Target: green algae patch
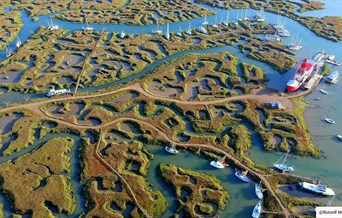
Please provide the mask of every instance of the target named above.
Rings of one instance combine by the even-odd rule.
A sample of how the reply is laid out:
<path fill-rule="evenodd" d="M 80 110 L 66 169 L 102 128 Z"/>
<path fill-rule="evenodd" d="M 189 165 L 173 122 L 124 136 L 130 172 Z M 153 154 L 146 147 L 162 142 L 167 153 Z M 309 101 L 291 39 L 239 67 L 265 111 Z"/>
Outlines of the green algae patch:
<path fill-rule="evenodd" d="M 159 171 L 160 175 L 172 188 L 175 191 L 178 202 L 178 207 L 176 212 L 174 213 L 178 214 L 181 212 L 185 214 L 185 216 L 201 216 L 205 215 L 214 216 L 219 214 L 226 206 L 227 201 L 229 200 L 229 196 L 228 192 L 224 190 L 220 183 L 214 176 L 200 173 L 190 170 L 177 167 L 175 165 L 159 164 Z"/>
<path fill-rule="evenodd" d="M 56 138 L 47 142 L 43 146 L 29 154 L 19 158 L 14 161 L 1 164 L 0 170 L 1 184 L 1 188 L 10 202 L 13 209 L 18 213 L 22 214 L 32 211 L 34 217 L 54 217 L 47 205 L 50 204 L 55 205 L 59 213 L 65 213 L 71 216 L 75 209 L 75 202 L 69 181 L 65 173 L 70 173 L 70 158 L 66 156 L 75 142 L 70 138 Z"/>

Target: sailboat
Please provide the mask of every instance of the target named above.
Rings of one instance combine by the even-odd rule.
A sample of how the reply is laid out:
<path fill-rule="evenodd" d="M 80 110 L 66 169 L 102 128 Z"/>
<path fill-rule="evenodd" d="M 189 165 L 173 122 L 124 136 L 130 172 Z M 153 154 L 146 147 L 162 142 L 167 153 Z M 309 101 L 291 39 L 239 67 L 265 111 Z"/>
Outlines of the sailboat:
<path fill-rule="evenodd" d="M 287 157 L 289 153 L 289 151 L 283 155 L 278 159 L 276 163 L 274 163 L 274 167 L 279 170 L 285 172 L 295 171 L 294 170 L 294 168 L 290 166 L 285 164 Z M 284 158 L 283 162 L 279 164 L 278 162 L 282 159 L 283 158 Z"/>
<path fill-rule="evenodd" d="M 162 30 L 160 29 L 159 28 L 158 19 L 156 22 L 157 28 L 153 30 L 152 29 L 152 33 L 157 34 L 162 34 Z"/>
<path fill-rule="evenodd" d="M 198 31 L 204 34 L 207 34 L 208 33 L 205 27 L 205 26 L 202 25 L 198 27 Z"/>
<path fill-rule="evenodd" d="M 259 201 L 254 208 L 252 213 L 252 217 L 255 218 L 259 218 L 259 217 L 261 213 L 261 201 Z"/>
<path fill-rule="evenodd" d="M 215 161 L 211 161 L 210 164 L 212 166 L 216 168 L 221 169 L 225 168 L 225 167 L 229 165 L 224 161 L 226 157 L 225 156 L 223 157 L 222 158 Z"/>
<path fill-rule="evenodd" d="M 228 26 L 229 22 L 229 13 L 227 10 L 227 13 L 226 20 L 222 22 L 221 22 L 224 26 Z"/>
<path fill-rule="evenodd" d="M 218 28 L 217 21 L 217 16 L 215 14 L 215 21 L 212 25 L 213 28 Z"/>
<path fill-rule="evenodd" d="M 164 36 L 165 38 L 165 39 L 169 41 L 170 40 L 169 27 L 169 23 L 167 23 L 167 30 Z"/>
<path fill-rule="evenodd" d="M 302 49 L 301 43 L 301 39 L 298 43 L 297 41 L 298 35 L 299 34 L 298 32 L 295 36 L 294 34 L 290 44 L 288 46 L 289 49 L 292 50 L 297 51 Z"/>
<path fill-rule="evenodd" d="M 261 200 L 263 198 L 263 194 L 261 190 L 261 180 L 259 184 L 257 183 L 255 183 L 255 193 L 257 197 Z"/>
<path fill-rule="evenodd" d="M 246 8 L 245 15 L 243 18 L 243 21 L 250 21 L 250 18 L 248 16 L 248 8 Z"/>
<path fill-rule="evenodd" d="M 48 21 L 48 29 L 52 31 L 54 30 L 58 30 L 59 28 L 59 26 L 58 25 L 54 25 L 51 16 L 50 19 L 50 24 L 48 20 L 47 23 Z"/>
<path fill-rule="evenodd" d="M 258 13 L 256 13 L 255 18 L 256 21 L 259 22 L 264 22 L 265 21 L 265 17 L 263 8 L 262 7 Z"/>
<path fill-rule="evenodd" d="M 165 147 L 165 151 L 166 151 L 171 154 L 178 154 L 179 153 L 178 149 L 177 151 L 174 144 L 171 144 L 171 146 L 167 146 Z"/>
<path fill-rule="evenodd" d="M 202 24 L 203 26 L 208 25 L 207 16 L 206 12 L 205 14 L 204 21 Z"/>
<path fill-rule="evenodd" d="M 19 37 L 17 35 L 17 39 L 16 46 L 18 49 L 22 44 L 22 43 Z"/>
<path fill-rule="evenodd" d="M 13 55 L 14 54 L 12 50 L 7 48 L 6 46 L 6 56 L 7 58 Z"/>
<path fill-rule="evenodd" d="M 176 33 L 177 36 L 182 37 L 182 30 L 180 25 L 179 31 Z"/>
<path fill-rule="evenodd" d="M 93 27 L 90 27 L 87 21 L 87 18 L 85 17 L 86 26 L 81 28 L 85 31 L 93 31 Z"/>
<path fill-rule="evenodd" d="M 189 25 L 187 30 L 184 32 L 188 35 L 192 35 L 191 24 L 189 20 Z"/>
<path fill-rule="evenodd" d="M 236 176 L 242 181 L 248 183 L 250 182 L 250 180 L 247 176 L 248 171 L 246 170 L 242 171 L 238 171 L 238 169 L 235 173 L 235 177 Z"/>
<path fill-rule="evenodd" d="M 126 34 L 124 31 L 120 31 L 122 32 L 119 34 L 119 36 L 121 39 L 125 38 Z"/>

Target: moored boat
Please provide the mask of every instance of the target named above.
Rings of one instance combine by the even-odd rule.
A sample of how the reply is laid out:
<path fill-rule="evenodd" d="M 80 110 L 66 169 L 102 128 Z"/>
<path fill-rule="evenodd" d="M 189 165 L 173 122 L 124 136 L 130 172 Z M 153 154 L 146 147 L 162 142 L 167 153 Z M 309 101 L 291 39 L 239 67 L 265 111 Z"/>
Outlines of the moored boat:
<path fill-rule="evenodd" d="M 188 35 L 192 35 L 191 24 L 189 20 L 189 25 L 187 30 L 184 32 Z"/>
<path fill-rule="evenodd" d="M 320 89 L 320 92 L 324 94 L 328 95 L 328 92 L 322 89 Z"/>
<path fill-rule="evenodd" d="M 326 62 L 334 65 L 339 66 L 341 65 L 341 62 L 334 60 L 326 60 Z"/>
<path fill-rule="evenodd" d="M 325 196 L 334 196 L 335 194 L 335 193 L 332 189 L 327 187 L 326 185 L 318 184 L 314 184 L 306 182 L 302 182 L 298 183 L 299 188 L 304 190 L 307 191 L 317 194 Z"/>
<path fill-rule="evenodd" d="M 52 89 L 50 90 L 48 90 L 50 91 L 46 93 L 47 98 L 48 97 L 53 97 L 51 96 L 66 94 L 71 93 L 70 89 L 62 89 L 58 90 Z"/>
<path fill-rule="evenodd" d="M 327 76 L 326 81 L 333 84 L 337 83 L 339 74 L 338 73 L 337 71 L 334 71 L 332 72 Z"/>
<path fill-rule="evenodd" d="M 281 37 L 280 39 L 279 35 L 275 34 L 273 35 L 268 35 L 265 37 L 267 41 L 271 41 L 280 42 L 281 41 Z"/>
<path fill-rule="evenodd" d="M 261 180 L 259 184 L 257 183 L 255 183 L 255 193 L 257 197 L 261 200 L 263 198 L 263 194 L 261 190 Z"/>
<path fill-rule="evenodd" d="M 252 217 L 255 218 L 259 218 L 259 217 L 261 213 L 261 202 L 259 201 L 255 206 L 252 213 Z"/>
<path fill-rule="evenodd" d="M 338 140 L 342 141 L 342 135 L 338 135 L 340 134 L 336 135 L 337 139 L 340 139 Z"/>
<path fill-rule="evenodd" d="M 235 176 L 241 180 L 242 181 L 247 183 L 251 181 L 250 180 L 247 176 L 248 171 L 246 170 L 244 171 L 237 171 L 235 172 Z"/>
<path fill-rule="evenodd" d="M 290 172 L 294 171 L 294 168 L 293 167 L 286 164 L 285 165 L 287 158 L 287 157 L 289 153 L 289 150 L 288 152 L 282 155 L 273 165 L 275 168 L 283 172 Z M 278 163 L 282 158 L 283 160 L 283 162 L 282 163 Z"/>
<path fill-rule="evenodd" d="M 207 34 L 208 33 L 206 29 L 203 25 L 202 25 L 198 27 L 198 31 L 204 34 Z"/>
<path fill-rule="evenodd" d="M 335 124 L 335 121 L 329 118 L 325 118 L 325 121 L 330 124 Z"/>
<path fill-rule="evenodd" d="M 165 152 L 166 151 L 171 154 L 177 154 L 180 152 L 177 150 L 172 146 L 170 147 L 166 146 L 165 148 Z"/>
<path fill-rule="evenodd" d="M 119 36 L 121 39 L 125 38 L 126 34 L 125 32 L 121 31 L 121 34 L 120 32 Z"/>
<path fill-rule="evenodd" d="M 212 166 L 216 168 L 221 169 L 225 168 L 225 167 L 229 165 L 224 161 L 226 157 L 224 155 L 224 157 L 215 161 L 211 161 L 210 164 Z"/>
<path fill-rule="evenodd" d="M 299 66 L 293 78 L 294 79 L 289 80 L 287 84 L 287 91 L 292 92 L 298 90 L 304 82 L 305 82 L 312 72 L 316 63 L 315 62 L 315 61 L 307 59 L 304 59 L 304 60 Z"/>

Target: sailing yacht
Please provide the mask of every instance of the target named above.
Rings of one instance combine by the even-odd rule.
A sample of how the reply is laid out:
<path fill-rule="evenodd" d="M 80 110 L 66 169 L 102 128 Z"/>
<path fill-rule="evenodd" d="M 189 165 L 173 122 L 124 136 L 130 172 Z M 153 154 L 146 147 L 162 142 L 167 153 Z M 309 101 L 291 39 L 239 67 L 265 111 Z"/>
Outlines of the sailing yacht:
<path fill-rule="evenodd" d="M 204 34 L 207 34 L 208 33 L 205 27 L 205 26 L 202 25 L 198 27 L 198 31 Z"/>
<path fill-rule="evenodd" d="M 119 36 L 121 39 L 125 38 L 126 34 L 124 31 L 120 31 L 122 32 L 119 34 Z"/>
<path fill-rule="evenodd" d="M 59 28 L 59 26 L 58 25 L 54 25 L 52 19 L 52 17 L 50 17 L 50 24 L 48 20 L 47 23 L 48 21 L 48 29 L 52 31 L 54 30 L 58 30 Z"/>
<path fill-rule="evenodd" d="M 224 26 L 228 26 L 229 22 L 229 12 L 227 12 L 227 16 L 225 21 L 221 22 Z"/>
<path fill-rule="evenodd" d="M 205 12 L 204 23 L 203 21 L 202 26 L 208 25 L 207 16 L 207 14 Z"/>
<path fill-rule="evenodd" d="M 176 33 L 177 36 L 182 37 L 182 30 L 180 25 L 179 31 Z"/>
<path fill-rule="evenodd" d="M 242 21 L 250 21 L 250 18 L 248 16 L 248 8 L 246 8 L 245 15 L 242 19 L 244 20 Z"/>
<path fill-rule="evenodd" d="M 175 144 L 171 144 L 171 146 L 167 146 L 165 147 L 165 151 L 166 151 L 171 154 L 178 154 L 179 153 L 178 149 L 177 151 L 174 145 Z"/>
<path fill-rule="evenodd" d="M 302 48 L 301 43 L 301 38 L 298 43 L 297 41 L 298 35 L 299 34 L 298 32 L 295 36 L 294 34 L 290 44 L 288 46 L 289 49 L 295 51 L 301 50 Z"/>
<path fill-rule="evenodd" d="M 188 35 L 192 35 L 191 24 L 189 20 L 189 25 L 187 30 L 184 32 Z"/>
<path fill-rule="evenodd" d="M 17 35 L 17 39 L 16 46 L 18 49 L 22 44 L 22 43 L 19 37 Z"/>
<path fill-rule="evenodd" d="M 217 21 L 217 16 L 215 14 L 215 21 L 212 25 L 213 28 L 218 28 Z"/>
<path fill-rule="evenodd" d="M 14 53 L 10 48 L 9 50 L 6 46 L 6 56 L 7 58 L 13 55 Z"/>
<path fill-rule="evenodd" d="M 255 193 L 257 197 L 261 200 L 263 198 L 263 194 L 261 190 L 261 180 L 259 184 L 257 183 L 255 183 Z"/>
<path fill-rule="evenodd" d="M 87 23 L 87 18 L 85 17 L 86 26 L 81 28 L 85 31 L 93 31 L 93 27 L 89 26 L 88 21 Z"/>
<path fill-rule="evenodd" d="M 169 41 L 170 40 L 169 27 L 169 23 L 167 23 L 167 30 L 164 36 L 165 38 L 165 39 Z"/>
<path fill-rule="evenodd" d="M 259 218 L 259 217 L 261 213 L 261 201 L 259 201 L 254 208 L 252 213 L 252 217 L 255 218 Z"/>
<path fill-rule="evenodd" d="M 157 28 L 153 30 L 152 29 L 152 33 L 157 34 L 162 34 L 162 30 L 160 29 L 159 28 L 158 19 L 156 22 Z"/>
<path fill-rule="evenodd" d="M 255 19 L 258 23 L 259 22 L 264 22 L 266 20 L 265 17 L 263 8 L 261 8 L 261 9 L 257 14 L 256 12 Z"/>
<path fill-rule="evenodd" d="M 210 164 L 212 166 L 216 168 L 221 169 L 225 168 L 225 167 L 229 165 L 224 161 L 226 157 L 225 156 L 223 157 L 222 158 L 215 161 L 211 161 Z"/>
<path fill-rule="evenodd" d="M 242 181 L 248 183 L 250 182 L 250 180 L 247 176 L 248 171 L 246 170 L 244 171 L 237 171 L 235 172 L 235 176 L 236 176 Z"/>
<path fill-rule="evenodd" d="M 274 163 L 274 167 L 279 170 L 285 172 L 295 171 L 294 170 L 294 168 L 290 166 L 285 164 L 287 157 L 289 153 L 289 151 L 283 155 L 278 159 L 276 163 Z M 283 162 L 281 163 L 278 162 L 282 159 L 283 159 Z"/>

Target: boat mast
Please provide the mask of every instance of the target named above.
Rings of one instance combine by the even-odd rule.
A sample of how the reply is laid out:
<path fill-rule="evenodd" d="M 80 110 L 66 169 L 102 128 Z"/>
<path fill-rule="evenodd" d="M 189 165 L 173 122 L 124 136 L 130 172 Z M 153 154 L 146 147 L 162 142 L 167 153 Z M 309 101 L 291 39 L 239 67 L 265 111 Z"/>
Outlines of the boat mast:
<path fill-rule="evenodd" d="M 285 155 L 285 157 L 282 164 L 283 166 L 285 164 L 287 157 L 289 153 L 289 150 Z"/>

